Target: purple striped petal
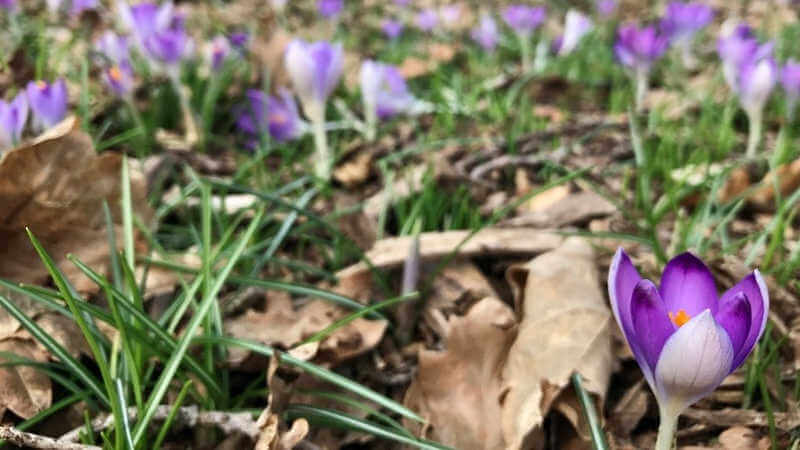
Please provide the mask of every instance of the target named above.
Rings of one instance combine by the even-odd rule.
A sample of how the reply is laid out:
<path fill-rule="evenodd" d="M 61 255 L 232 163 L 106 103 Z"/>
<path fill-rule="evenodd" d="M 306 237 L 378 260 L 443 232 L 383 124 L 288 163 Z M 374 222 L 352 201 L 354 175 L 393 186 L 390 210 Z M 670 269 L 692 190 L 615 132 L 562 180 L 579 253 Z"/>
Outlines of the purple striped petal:
<path fill-rule="evenodd" d="M 744 294 L 749 304 L 750 312 L 750 325 L 747 337 L 739 350 L 736 352 L 731 370 L 734 370 L 742 364 L 751 351 L 762 334 L 766 324 L 767 316 L 766 312 L 769 307 L 769 297 L 765 281 L 758 270 L 747 276 L 736 285 L 724 293 L 721 298 L 720 303 L 725 304 L 732 301 L 735 296 L 740 293 Z"/>
<path fill-rule="evenodd" d="M 721 300 L 718 313 L 716 314 L 715 319 L 727 332 L 731 342 L 735 356 L 740 351 L 749 333 L 751 326 L 751 310 L 749 302 L 744 292 L 739 292 Z"/>
<path fill-rule="evenodd" d="M 608 287 L 611 304 L 615 317 L 627 340 L 631 342 L 634 334 L 633 329 L 630 306 L 633 292 L 636 285 L 642 279 L 629 257 L 620 247 L 613 258 L 609 271 Z"/>
<path fill-rule="evenodd" d="M 641 280 L 634 289 L 631 302 L 631 315 L 637 343 L 650 371 L 654 372 L 663 347 L 668 338 L 674 333 L 676 328 L 670 320 L 668 313 L 655 285 L 650 280 Z"/>
<path fill-rule="evenodd" d="M 716 286 L 712 274 L 703 262 L 689 252 L 677 256 L 669 261 L 663 272 L 660 287 L 660 293 L 665 303 L 667 311 L 675 313 L 682 309 L 691 317 L 694 317 L 706 309 L 711 309 L 712 315 L 716 313 L 718 307 Z"/>

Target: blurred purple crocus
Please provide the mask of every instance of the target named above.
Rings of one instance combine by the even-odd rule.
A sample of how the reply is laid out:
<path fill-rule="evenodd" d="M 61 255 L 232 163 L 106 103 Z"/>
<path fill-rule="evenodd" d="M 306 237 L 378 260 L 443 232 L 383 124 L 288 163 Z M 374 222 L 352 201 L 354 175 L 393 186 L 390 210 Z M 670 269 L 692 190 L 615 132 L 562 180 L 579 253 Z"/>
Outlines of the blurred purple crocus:
<path fill-rule="evenodd" d="M 593 23 L 588 17 L 576 10 L 570 9 L 567 13 L 565 19 L 564 34 L 555 42 L 554 47 L 555 53 L 560 56 L 564 56 L 572 52 L 578 45 L 584 36 L 593 29 Z"/>
<path fill-rule="evenodd" d="M 611 16 L 615 13 L 617 6 L 616 0 L 597 0 L 595 4 L 596 9 L 600 17 L 607 18 Z"/>
<path fill-rule="evenodd" d="M 285 65 L 291 79 L 296 94 L 300 98 L 304 113 L 312 122 L 317 154 L 315 159 L 317 176 L 326 181 L 329 180 L 333 163 L 333 159 L 328 150 L 325 126 L 325 102 L 338 83 L 343 69 L 343 51 L 340 44 L 333 44 L 323 41 L 314 42 L 310 44 L 298 39 L 291 42 L 288 46 L 285 56 Z"/>
<path fill-rule="evenodd" d="M 250 41 L 250 34 L 246 32 L 241 31 L 239 32 L 235 32 L 230 34 L 229 39 L 230 46 L 237 50 L 237 51 L 244 52 L 246 51 Z"/>
<path fill-rule="evenodd" d="M 59 79 L 52 83 L 48 83 L 43 81 L 30 81 L 26 87 L 26 93 L 29 106 L 33 113 L 33 124 L 35 129 L 39 131 L 49 128 L 55 125 L 65 117 L 66 113 L 68 97 L 65 80 Z"/>
<path fill-rule="evenodd" d="M 15 0 L 0 0 L 0 9 L 6 10 L 8 12 L 16 12 L 17 8 L 17 1 Z"/>
<path fill-rule="evenodd" d="M 237 120 L 237 127 L 255 141 L 263 132 L 269 132 L 270 136 L 277 141 L 284 142 L 298 138 L 305 132 L 306 125 L 299 116 L 297 106 L 290 92 L 285 89 L 281 89 L 278 96 L 267 96 L 261 91 L 252 89 L 247 91 L 246 96 L 247 102 L 240 110 Z"/>
<path fill-rule="evenodd" d="M 124 36 L 120 36 L 110 31 L 106 31 L 95 43 L 95 49 L 102 57 L 101 65 L 104 67 L 103 72 L 103 77 L 106 83 L 115 94 L 121 97 L 126 98 L 133 89 L 134 81 L 134 74 L 130 59 L 128 39 Z"/>
<path fill-rule="evenodd" d="M 634 79 L 635 87 L 635 98 L 637 111 L 642 111 L 644 104 L 644 100 L 648 87 L 649 77 L 652 66 L 664 53 L 668 46 L 668 39 L 657 31 L 656 27 L 650 26 L 640 28 L 634 24 L 628 24 L 619 28 L 617 34 L 617 40 L 614 46 L 614 52 L 618 62 L 626 68 Z"/>
<path fill-rule="evenodd" d="M 769 309 L 769 299 L 766 283 L 757 269 L 719 297 L 712 273 L 704 263 L 690 253 L 684 253 L 669 261 L 663 272 L 660 286 L 642 278 L 624 251 L 619 248 L 609 269 L 608 290 L 614 316 L 659 404 L 661 421 L 655 450 L 671 449 L 678 417 L 688 407 L 715 390 L 725 377 L 742 365 L 764 331 Z"/>
<path fill-rule="evenodd" d="M 430 32 L 438 25 L 439 21 L 439 17 L 435 9 L 426 9 L 421 11 L 416 15 L 415 19 L 415 23 L 416 27 L 422 31 L 426 32 Z"/>
<path fill-rule="evenodd" d="M 317 0 L 317 9 L 321 16 L 327 19 L 332 19 L 338 16 L 342 12 L 344 5 L 344 0 Z"/>
<path fill-rule="evenodd" d="M 780 82 L 786 95 L 786 103 L 787 113 L 791 121 L 794 117 L 794 114 L 798 100 L 800 100 L 800 64 L 791 58 L 785 64 L 781 70 L 780 77 Z"/>
<path fill-rule="evenodd" d="M 171 2 L 167 2 L 159 6 L 153 3 L 147 2 L 131 6 L 123 1 L 120 4 L 120 17 L 123 23 L 132 31 L 138 45 L 149 60 L 164 68 L 169 72 L 175 72 L 181 61 L 189 56 L 193 49 L 193 44 L 185 29 L 185 20 L 182 14 L 177 12 Z"/>
<path fill-rule="evenodd" d="M 483 14 L 480 19 L 479 23 L 472 29 L 470 34 L 473 40 L 481 46 L 485 51 L 492 52 L 496 48 L 499 37 L 499 33 L 497 24 L 490 14 Z"/>
<path fill-rule="evenodd" d="M 396 39 L 402 34 L 404 27 L 403 23 L 400 21 L 392 19 L 386 19 L 381 23 L 381 28 L 385 36 L 390 39 Z"/>
<path fill-rule="evenodd" d="M 544 7 L 536 7 L 519 4 L 507 6 L 502 12 L 502 16 L 506 24 L 511 28 L 519 35 L 528 36 L 543 23 L 546 17 L 546 11 Z"/>
<path fill-rule="evenodd" d="M 28 104 L 26 96 L 24 92 L 20 92 L 11 102 L 7 102 L 0 100 L 0 150 L 14 147 L 20 142 L 28 114 Z"/>
<path fill-rule="evenodd" d="M 754 157 L 761 139 L 763 110 L 777 81 L 778 75 L 778 69 L 772 53 L 773 46 L 771 42 L 759 46 L 757 50 L 739 65 L 736 91 L 741 105 L 748 117 L 750 127 L 748 133 L 748 142 L 746 152 L 748 158 Z"/>
<path fill-rule="evenodd" d="M 722 61 L 723 69 L 723 74 L 728 85 L 732 90 L 736 90 L 739 66 L 747 59 L 751 57 L 758 49 L 759 45 L 748 25 L 739 23 L 734 20 L 728 20 L 722 26 L 720 37 L 717 42 L 717 51 Z"/>
<path fill-rule="evenodd" d="M 368 139 L 374 139 L 376 126 L 378 119 L 385 120 L 398 114 L 409 110 L 413 107 L 415 99 L 408 89 L 405 80 L 397 68 L 393 66 L 369 60 L 362 62 L 359 79 L 363 103 L 368 129 Z"/>
<path fill-rule="evenodd" d="M 660 23 L 661 32 L 668 37 L 673 44 L 681 51 L 682 58 L 685 66 L 689 68 L 694 68 L 697 62 L 692 52 L 692 40 L 697 32 L 708 25 L 713 19 L 713 11 L 710 6 L 700 3 L 685 3 L 678 1 L 674 1 L 668 4 L 666 11 L 665 16 Z"/>
<path fill-rule="evenodd" d="M 213 38 L 207 45 L 205 52 L 205 58 L 212 70 L 216 72 L 220 70 L 231 52 L 231 46 L 229 41 L 226 37 L 219 35 Z"/>

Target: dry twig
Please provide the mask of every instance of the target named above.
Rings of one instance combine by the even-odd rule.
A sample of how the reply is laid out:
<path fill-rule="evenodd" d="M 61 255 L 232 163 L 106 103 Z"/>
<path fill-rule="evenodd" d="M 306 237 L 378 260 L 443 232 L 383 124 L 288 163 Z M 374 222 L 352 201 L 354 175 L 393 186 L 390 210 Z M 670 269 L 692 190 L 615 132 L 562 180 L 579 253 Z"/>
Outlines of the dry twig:
<path fill-rule="evenodd" d="M 0 439 L 7 441 L 13 444 L 24 448 L 45 449 L 74 450 L 101 450 L 101 447 L 68 442 L 64 442 L 48 437 L 25 432 L 9 426 L 0 426 Z"/>

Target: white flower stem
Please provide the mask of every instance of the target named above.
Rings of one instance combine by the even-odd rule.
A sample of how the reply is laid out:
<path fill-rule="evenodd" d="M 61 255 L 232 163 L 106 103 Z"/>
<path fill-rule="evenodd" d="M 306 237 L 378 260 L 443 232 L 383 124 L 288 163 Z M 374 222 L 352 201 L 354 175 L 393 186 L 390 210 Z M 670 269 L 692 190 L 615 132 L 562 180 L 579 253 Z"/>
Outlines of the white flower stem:
<path fill-rule="evenodd" d="M 654 450 L 672 450 L 675 433 L 677 429 L 678 415 L 670 413 L 661 408 L 660 413 L 660 422 L 655 446 Z"/>
<path fill-rule="evenodd" d="M 324 114 L 314 114 L 311 118 L 313 135 L 316 149 L 315 164 L 315 174 L 323 181 L 327 182 L 330 178 L 332 167 L 332 159 L 327 144 L 327 139 L 325 125 Z"/>
<path fill-rule="evenodd" d="M 648 71 L 644 70 L 637 70 L 634 77 L 635 89 L 635 104 L 636 112 L 639 113 L 644 111 L 644 104 L 649 82 Z"/>
<path fill-rule="evenodd" d="M 521 54 L 522 62 L 522 69 L 523 73 L 528 73 L 531 69 L 531 63 L 532 63 L 530 35 L 519 33 L 518 36 L 520 43 Z"/>
<path fill-rule="evenodd" d="M 199 138 L 199 133 L 195 118 L 187 95 L 184 87 L 181 83 L 177 75 L 170 75 L 170 79 L 178 96 L 184 123 L 185 131 L 185 141 L 192 146 L 198 142 Z"/>
<path fill-rule="evenodd" d="M 755 157 L 761 139 L 762 131 L 762 114 L 760 110 L 758 110 L 748 114 L 749 124 L 749 130 L 747 147 L 746 152 L 746 157 L 751 158 Z"/>

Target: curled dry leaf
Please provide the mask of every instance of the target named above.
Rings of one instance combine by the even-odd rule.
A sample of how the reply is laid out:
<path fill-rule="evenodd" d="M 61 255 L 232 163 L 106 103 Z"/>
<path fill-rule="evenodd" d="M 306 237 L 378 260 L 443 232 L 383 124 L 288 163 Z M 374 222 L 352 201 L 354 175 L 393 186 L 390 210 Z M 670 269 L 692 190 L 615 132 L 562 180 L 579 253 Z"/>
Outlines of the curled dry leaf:
<path fill-rule="evenodd" d="M 260 429 L 255 446 L 255 450 L 291 450 L 309 434 L 309 424 L 305 419 L 301 418 L 294 421 L 288 429 L 281 416 L 291 395 L 291 387 L 282 381 L 276 374 L 279 364 L 279 359 L 276 355 L 270 359 L 269 368 L 267 372 L 268 398 L 268 404 L 258 419 L 256 424 Z"/>
<path fill-rule="evenodd" d="M 29 227 L 78 290 L 83 292 L 93 290 L 97 287 L 64 257 L 70 252 L 92 268 L 106 267 L 109 257 L 108 239 L 102 205 L 105 200 L 111 207 L 118 239 L 121 235 L 120 197 L 121 155 L 113 153 L 96 154 L 90 136 L 83 132 L 75 118 L 68 118 L 29 144 L 12 150 L 4 155 L 0 163 L 0 235 L 0 277 L 18 282 L 41 283 L 47 280 L 48 274 L 32 246 L 24 229 Z M 132 169 L 131 180 L 134 212 L 147 222 L 151 214 L 147 205 L 144 176 Z"/>
<path fill-rule="evenodd" d="M 411 428 L 417 427 L 416 432 L 436 441 L 463 450 L 506 449 L 502 432 L 500 399 L 503 393 L 501 376 L 507 352 L 516 334 L 514 313 L 506 304 L 494 298 L 488 297 L 473 305 L 464 317 L 454 316 L 447 322 L 446 351 L 420 350 L 419 355 L 419 371 L 406 393 L 404 402 L 406 406 L 417 412 L 431 424 L 422 430 L 417 423 L 406 423 Z"/>
<path fill-rule="evenodd" d="M 585 381 L 585 388 L 602 400 L 607 390 L 613 363 L 610 335 L 612 319 L 601 288 L 593 250 L 587 242 L 578 238 L 569 238 L 556 250 L 538 256 L 523 267 L 510 270 L 509 278 L 522 295 L 517 301 L 518 313 L 521 317 L 518 337 L 509 351 L 508 359 L 503 371 L 504 387 L 507 393 L 503 402 L 502 416 L 503 432 L 508 448 L 520 449 L 534 430 L 541 425 L 547 412 L 554 408 L 560 410 L 582 434 L 586 431 L 582 416 L 576 412 L 568 398 L 559 398 L 574 371 L 580 373 Z"/>
<path fill-rule="evenodd" d="M 244 315 L 227 320 L 224 325 L 226 332 L 232 336 L 282 348 L 291 348 L 345 316 L 348 312 L 338 306 L 319 300 L 312 301 L 295 310 L 289 296 L 269 295 L 265 311 L 248 310 Z M 319 364 L 335 365 L 345 360 L 359 355 L 373 348 L 380 342 L 387 327 L 386 321 L 376 321 L 359 318 L 339 328 L 321 342 L 314 356 L 315 362 Z M 235 364 L 243 362 L 250 353 L 245 350 L 230 350 L 229 357 L 231 362 Z M 313 355 L 305 355 L 307 359 Z"/>
<path fill-rule="evenodd" d="M 8 409 L 24 419 L 28 419 L 50 406 L 52 399 L 51 383 L 49 377 L 43 372 L 34 367 L 23 365 L 14 365 L 0 368 L 0 410 Z M 19 358 L 40 362 L 47 362 L 47 353 L 38 347 L 32 339 L 7 339 L 0 342 L 0 352 L 16 355 Z M 13 362 L 16 358 L 8 358 L 0 356 L 0 362 Z"/>

